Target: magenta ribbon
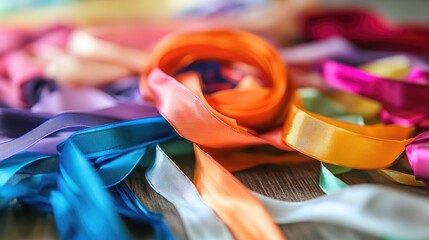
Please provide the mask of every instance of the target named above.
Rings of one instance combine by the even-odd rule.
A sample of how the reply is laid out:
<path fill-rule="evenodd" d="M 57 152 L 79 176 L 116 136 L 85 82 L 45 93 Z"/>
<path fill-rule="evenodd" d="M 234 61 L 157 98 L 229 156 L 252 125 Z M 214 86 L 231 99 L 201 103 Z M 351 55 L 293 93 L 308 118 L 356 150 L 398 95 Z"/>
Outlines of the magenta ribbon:
<path fill-rule="evenodd" d="M 416 179 L 425 182 L 429 188 L 429 131 L 428 131 L 421 134 L 414 138 L 414 139 L 411 143 L 407 145 L 405 151 L 412 169 Z"/>
<path fill-rule="evenodd" d="M 406 125 L 412 125 L 420 123 L 429 116 L 429 108 L 426 106 L 429 101 L 429 74 L 422 68 L 414 68 L 409 75 L 402 81 L 380 77 L 363 71 L 354 67 L 350 66 L 334 61 L 327 61 L 322 64 L 323 74 L 327 84 L 332 87 L 337 89 L 367 97 L 373 99 L 382 103 L 384 109 L 381 114 L 381 117 L 385 122 Z"/>
<path fill-rule="evenodd" d="M 309 15 L 305 18 L 303 27 L 305 38 L 312 40 L 322 39 L 334 36 L 342 36 L 349 40 L 361 48 L 376 50 L 410 52 L 424 54 L 429 54 L 429 46 L 427 43 L 429 40 L 429 29 L 425 26 L 398 25 L 390 22 L 384 17 L 381 14 L 362 9 L 343 9 L 326 10 L 321 12 L 316 12 Z"/>

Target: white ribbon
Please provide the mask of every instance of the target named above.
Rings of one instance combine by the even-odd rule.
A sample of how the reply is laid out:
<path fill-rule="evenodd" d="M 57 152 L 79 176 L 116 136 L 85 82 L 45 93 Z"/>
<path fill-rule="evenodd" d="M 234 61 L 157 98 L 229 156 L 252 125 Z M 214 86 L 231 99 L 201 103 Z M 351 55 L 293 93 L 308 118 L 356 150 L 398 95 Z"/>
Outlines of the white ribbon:
<path fill-rule="evenodd" d="M 174 163 L 163 151 L 158 145 L 157 147 L 155 161 L 152 167 L 146 171 L 146 178 L 153 189 L 173 204 L 177 210 L 181 218 L 188 237 L 190 239 L 200 240 L 201 239 L 233 239 L 229 231 L 222 221 L 217 217 L 210 207 L 204 203 L 193 184 L 188 178 Z"/>
<path fill-rule="evenodd" d="M 333 224 L 357 230 L 377 237 L 400 239 L 429 239 L 429 202 L 424 198 L 381 186 L 366 184 L 349 187 L 333 194 L 301 202 L 290 202 L 272 199 L 254 192 L 253 193 L 262 203 L 273 218 L 277 224 L 287 224 L 303 222 L 320 222 Z M 213 212 L 201 199 L 193 184 L 162 150 L 158 145 L 157 147 L 155 164 L 146 172 L 146 177 L 153 189 L 175 205 L 181 217 L 189 239 L 232 239 L 231 235 L 225 226 L 216 216 Z"/>
<path fill-rule="evenodd" d="M 264 205 L 274 219 L 279 224 L 283 224 L 303 222 L 321 222 L 330 223 L 358 230 L 375 236 L 384 237 L 389 237 L 397 239 L 429 239 L 429 203 L 427 199 L 384 187 L 366 184 L 362 184 L 349 187 L 336 193 L 307 201 L 299 202 L 289 202 L 277 200 L 255 193 L 254 194 Z"/>

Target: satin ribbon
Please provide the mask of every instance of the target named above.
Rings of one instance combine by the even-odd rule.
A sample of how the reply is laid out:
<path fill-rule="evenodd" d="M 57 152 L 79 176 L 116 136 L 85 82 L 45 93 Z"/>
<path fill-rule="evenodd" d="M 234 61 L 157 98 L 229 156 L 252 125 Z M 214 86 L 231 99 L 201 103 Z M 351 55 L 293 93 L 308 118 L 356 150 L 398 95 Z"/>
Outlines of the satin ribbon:
<path fill-rule="evenodd" d="M 283 64 L 273 49 L 263 41 L 251 35 L 239 32 L 216 31 L 212 32 L 191 33 L 172 36 L 164 40 L 155 52 L 142 79 L 141 90 L 146 99 L 154 102 L 161 113 L 174 127 L 180 135 L 200 145 L 211 148 L 227 148 L 267 144 L 286 150 L 292 148 L 321 161 L 352 168 L 371 169 L 386 167 L 392 163 L 410 140 L 403 140 L 410 134 L 412 129 L 395 126 L 359 126 L 338 121 L 304 111 L 296 104 L 291 104 L 294 100 L 292 96 L 293 88 L 289 84 Z M 176 71 L 194 61 L 202 59 L 242 62 L 251 66 L 261 73 L 263 79 L 249 80 L 259 84 L 220 91 L 210 95 L 204 95 L 199 81 L 195 74 L 183 74 L 175 79 L 171 77 Z M 347 150 L 350 157 L 347 161 L 337 162 L 344 153 L 341 149 Z M 220 40 L 209 44 L 203 40 L 213 38 Z M 362 159 L 377 158 L 378 162 L 366 162 Z M 282 137 L 280 129 L 275 127 L 284 123 Z M 324 139 L 315 136 L 325 136 L 331 139 Z M 196 51 L 202 47 L 205 51 Z M 340 139 L 349 139 L 352 141 L 344 141 Z M 238 50 L 238 46 L 246 51 Z"/>
<path fill-rule="evenodd" d="M 191 197 L 192 191 L 187 191 L 187 198 L 182 200 L 182 194 L 176 195 L 168 191 L 172 184 L 176 184 L 176 180 L 185 181 L 185 185 L 190 184 L 189 180 L 184 180 L 185 175 L 176 175 L 175 179 L 170 175 L 165 177 L 162 172 L 167 169 L 175 168 L 175 166 L 158 147 L 155 163 L 147 173 L 148 180 L 155 189 L 168 199 L 173 202 L 180 212 L 188 234 L 190 238 L 199 238 L 202 236 L 210 237 L 219 236 L 222 238 L 231 238 L 228 231 L 205 204 L 200 200 L 198 195 L 195 191 L 194 197 Z M 99 157 L 102 161 L 96 164 L 102 164 L 98 168 L 98 174 L 103 179 L 104 185 L 108 187 L 114 185 L 130 173 L 129 172 L 141 159 L 140 153 L 135 151 L 116 158 L 113 162 L 106 161 L 112 153 L 117 155 L 112 148 L 112 144 L 119 144 L 122 148 L 125 143 L 129 144 L 136 139 L 132 137 L 128 139 L 118 138 L 108 144 L 99 144 L 98 154 L 95 157 Z M 85 148 L 75 149 L 71 154 L 77 151 L 83 153 L 85 157 L 90 157 L 94 158 L 94 151 L 95 145 L 84 142 L 88 137 L 83 138 L 78 136 L 86 135 L 90 135 L 89 139 L 95 137 L 98 139 L 112 138 L 115 133 L 122 135 L 129 135 L 124 127 L 111 125 L 94 129 L 89 129 L 75 134 L 70 137 Z M 11 158 L 6 159 L 4 165 L 11 163 L 17 170 L 11 171 L 4 167 L 1 169 L 11 176 L 24 167 L 18 163 L 23 162 L 27 165 L 37 161 L 45 161 L 50 155 L 43 155 L 29 153 L 27 158 L 25 154 L 18 154 Z M 59 206 L 67 205 L 67 197 L 66 199 L 54 192 L 52 203 L 58 219 L 62 219 L 66 210 L 58 209 Z M 71 228 L 75 228 L 81 233 L 87 232 L 78 224 L 80 223 L 71 221 L 67 227 Z M 211 231 L 202 231 L 199 227 L 201 221 L 207 222 L 206 227 L 210 226 Z M 138 128 L 137 122 L 131 122 L 129 123 L 121 124 L 133 129 Z M 63 236 L 70 236 L 68 230 L 60 227 Z M 75 114 L 67 117 L 82 120 L 82 116 Z M 65 144 L 61 144 L 59 149 L 63 153 Z M 140 122 L 150 122 L 151 119 L 137 120 Z M 193 204 L 185 207 L 189 200 Z M 107 137 L 96 136 L 96 134 L 102 134 Z M 128 212 L 132 218 L 136 218 L 133 214 Z M 38 127 L 39 133 L 44 126 Z M 59 227 L 65 225 L 62 223 L 58 222 Z M 55 125 L 52 119 L 49 125 Z M 34 132 L 28 133 L 34 138 Z M 4 184 L 8 178 L 4 175 Z M 127 194 L 132 194 L 130 190 L 126 190 Z M 26 195 L 27 193 L 21 191 L 21 195 Z M 152 129 L 158 129 L 158 134 L 161 126 Z M 14 197 L 18 197 L 18 195 L 10 194 Z M 119 195 L 114 191 L 115 196 Z M 161 228 L 161 232 L 166 231 Z M 20 189 L 17 185 L 15 188 Z"/>
<path fill-rule="evenodd" d="M 243 126 L 237 125 L 240 130 L 244 129 L 249 132 L 253 134 L 252 130 L 255 129 L 258 131 L 259 130 L 258 127 L 259 126 L 255 127 L 251 126 L 251 128 L 249 128 L 250 130 L 245 129 L 244 126 L 242 129 L 241 127 Z M 121 191 L 122 193 L 126 193 L 127 191 L 124 186 L 118 186 L 118 187 L 119 189 L 116 191 Z M 257 142 L 254 144 L 264 144 L 268 141 L 261 141 L 251 140 Z M 243 194 L 243 195 L 245 199 L 249 199 L 249 201 L 252 201 L 251 197 L 250 199 L 246 194 Z M 241 188 L 241 186 L 237 185 L 237 189 L 240 190 Z M 270 139 L 272 138 L 268 137 L 264 140 L 272 140 Z M 252 84 L 256 82 L 252 80 L 252 81 L 249 82 L 252 83 Z M 274 144 L 271 145 L 277 146 L 278 143 Z M 232 214 L 230 215 L 234 217 L 234 214 L 229 213 Z M 251 233 L 249 234 L 253 234 L 257 235 L 255 233 Z M 264 216 L 266 215 L 262 214 L 263 217 L 266 217 Z M 212 193 L 208 193 L 210 197 L 210 194 L 212 194 Z M 232 197 L 232 199 L 235 199 L 235 197 Z M 255 126 L 258 125 L 259 124 L 255 124 Z M 219 204 L 217 203 L 215 202 L 215 204 Z M 273 237 L 277 237 L 279 236 L 275 236 Z M 266 129 L 261 130 L 263 131 Z M 77 149 L 73 150 L 74 151 Z M 241 234 L 243 233 L 238 233 Z M 253 84 L 252 86 L 254 86 Z M 204 161 L 206 161 L 205 159 Z M 120 189 L 119 187 L 120 187 L 121 187 Z M 61 198 L 60 196 L 59 198 Z M 226 218 L 228 218 L 227 216 Z M 247 125 L 246 126 L 247 128 Z M 236 231 L 237 233 L 237 230 Z"/>
<path fill-rule="evenodd" d="M 402 52 L 395 52 L 375 51 L 358 49 L 354 44 L 343 37 L 339 36 L 334 36 L 328 38 L 296 45 L 279 50 L 279 53 L 284 61 L 288 64 L 290 77 L 297 87 L 315 87 L 319 89 L 325 89 L 327 88 L 325 83 L 318 73 L 324 61 L 328 59 L 355 66 L 364 65 L 359 68 L 376 75 L 391 78 L 402 79 L 406 73 L 409 79 L 415 82 L 420 82 L 424 81 L 428 67 L 428 60 L 426 56 L 422 55 L 410 54 Z"/>
<path fill-rule="evenodd" d="M 232 148 L 268 144 L 284 150 L 296 149 L 321 161 L 349 167 L 374 169 L 390 165 L 403 150 L 405 145 L 409 140 L 403 140 L 410 134 L 412 129 L 395 126 L 360 126 L 331 119 L 302 110 L 299 106 L 299 100 L 292 97 L 293 89 L 287 79 L 284 66 L 274 49 L 261 39 L 247 33 L 226 31 L 203 32 L 179 34 L 166 39 L 155 50 L 142 77 L 141 91 L 146 99 L 155 103 L 160 112 L 172 125 L 179 134 L 195 143 L 196 163 L 195 177 L 194 181 L 202 197 L 230 228 L 235 237 L 242 239 L 268 237 L 272 239 L 282 238 L 280 232 L 260 205 L 243 186 L 207 153 L 212 152 L 219 152 L 218 148 Z M 241 63 L 235 70 L 244 73 L 244 77 L 237 84 L 235 89 L 229 89 L 208 94 L 203 93 L 203 84 L 195 73 L 181 73 L 181 69 L 199 60 L 216 60 L 234 69 L 233 63 Z M 223 159 L 221 161 L 227 169 L 234 167 L 234 163 Z M 206 73 L 201 72 L 202 80 L 209 86 Z M 236 209 L 240 209 L 246 217 L 238 216 Z M 283 136 L 279 126 L 284 123 Z M 255 209 L 251 213 L 245 209 L 251 207 Z M 281 160 L 287 163 L 290 158 L 286 157 Z M 256 222 L 251 220 L 261 218 L 265 220 Z M 378 162 L 364 161 L 375 158 Z M 223 189 L 225 185 L 230 186 L 229 190 Z M 324 140 L 319 136 L 331 137 Z M 255 75 L 245 75 L 249 71 Z M 269 157 L 264 163 L 270 163 Z M 343 139 L 353 139 L 348 142 Z M 350 157 L 344 159 L 344 154 Z"/>
<path fill-rule="evenodd" d="M 324 164 L 322 166 L 322 175 L 328 183 L 321 183 L 328 188 L 323 189 L 331 195 L 301 202 L 290 202 L 277 200 L 252 192 L 264 205 L 278 224 L 285 224 L 305 222 L 320 222 L 329 223 L 358 230 L 379 237 L 393 239 L 399 238 L 410 239 L 425 239 L 428 231 L 424 223 L 421 219 L 426 219 L 428 214 L 420 212 L 418 217 L 413 213 L 426 208 L 427 202 L 422 198 L 384 187 L 372 185 L 367 185 L 351 186 L 345 189 L 346 184 L 332 174 L 340 174 L 350 170 Z M 168 175 L 183 174 L 178 168 L 164 168 L 163 174 Z M 399 209 L 411 208 L 404 217 Z M 193 186 L 183 184 L 181 189 L 191 189 Z M 415 231 L 409 231 L 410 226 Z M 175 149 L 173 144 L 174 150 L 169 150 L 173 153 Z M 344 218 L 346 212 L 348 217 Z M 398 208 L 399 204 L 403 208 Z"/>
<path fill-rule="evenodd" d="M 429 174 L 427 146 L 427 141 L 429 134 L 429 132 L 425 132 L 417 136 L 416 136 L 412 142 L 406 146 L 406 152 L 409 162 L 414 174 L 416 179 L 424 182 L 429 188 Z"/>
<path fill-rule="evenodd" d="M 37 52 L 49 50 L 45 53 L 49 53 L 50 46 L 65 46 L 66 40 L 70 32 L 70 28 L 66 26 L 59 25 L 43 28 L 39 27 L 34 30 L 22 29 L 18 28 L 6 27 L 2 26 L 0 30 L 1 35 L 3 40 L 0 44 L 0 55 L 4 56 L 18 50 L 23 48 L 27 48 L 32 51 Z"/>
<path fill-rule="evenodd" d="M 299 89 L 299 94 L 303 99 L 304 107 L 313 112 L 347 122 L 355 123 L 361 125 L 365 124 L 364 119 L 359 115 L 348 114 L 347 110 L 351 108 L 344 108 L 340 101 L 349 100 L 348 98 L 334 100 L 314 89 L 304 89 Z M 352 170 L 349 168 L 345 168 L 333 165 L 321 163 L 321 171 L 319 181 L 319 186 L 325 193 L 329 194 L 340 190 L 344 188 L 348 185 L 335 176 L 335 174 L 339 174 Z M 411 186 L 426 186 L 423 182 L 416 180 L 414 176 L 391 169 L 377 169 L 377 172 L 388 179 L 395 182 Z M 358 109 L 360 105 L 367 107 L 365 100 L 359 99 L 354 104 Z M 365 107 L 364 112 L 369 111 Z M 348 95 L 344 97 L 349 97 Z"/>
<path fill-rule="evenodd" d="M 60 114 L 48 119 L 50 115 L 36 114 L 30 114 L 25 112 L 14 110 L 7 110 L 5 109 L 1 115 L 0 121 L 3 127 L 8 127 L 4 134 L 3 137 L 19 134 L 19 135 L 28 130 L 29 132 L 15 139 L 1 143 L 0 154 L 0 160 L 5 159 L 29 148 L 46 137 L 52 136 L 60 131 L 69 130 L 73 130 L 96 126 L 119 121 L 122 119 L 113 117 L 111 116 L 120 115 L 121 111 L 117 109 L 105 109 L 100 111 L 100 115 L 96 114 L 77 113 L 66 113 Z M 142 107 L 131 109 L 140 111 L 137 117 L 144 118 L 158 116 L 157 112 L 153 111 L 153 108 L 149 106 L 145 109 L 143 105 Z M 23 117 L 30 117 L 32 118 L 24 128 L 16 122 L 16 120 Z M 8 121 L 15 120 L 15 124 L 8 126 Z M 125 108 L 124 110 L 130 110 L 130 108 Z"/>
<path fill-rule="evenodd" d="M 70 28 L 62 26 L 57 26 L 28 33 L 23 36 L 19 35 L 11 38 L 17 42 L 14 44 L 6 44 L 0 48 L 0 100 L 10 106 L 22 108 L 29 105 L 23 90 L 28 81 L 38 77 L 42 76 L 44 65 L 44 58 L 49 58 L 56 50 L 64 47 L 67 39 L 70 32 Z M 9 38 L 6 34 L 5 39 Z M 9 33 L 13 35 L 18 33 Z"/>
<path fill-rule="evenodd" d="M 174 163 L 159 146 L 157 146 L 155 159 L 152 166 L 146 171 L 146 178 L 154 190 L 173 204 L 178 211 L 189 239 L 233 239 L 225 225 L 221 222 L 211 209 L 203 202 L 193 184 Z"/>
<path fill-rule="evenodd" d="M 51 92 L 42 94 L 39 101 L 31 107 L 31 111 L 41 113 L 58 114 L 68 112 L 83 112 L 120 119 L 131 119 L 152 116 L 158 116 L 159 114 L 158 110 L 151 104 L 143 102 L 139 96 L 138 100 L 131 92 L 131 96 L 126 96 L 128 92 L 122 92 L 115 94 L 109 94 L 105 91 L 91 88 L 85 88 L 75 89 L 62 86 Z M 136 86 L 135 85 L 131 91 L 132 92 L 136 91 Z M 79 96 L 79 99 L 75 99 L 75 96 Z"/>
<path fill-rule="evenodd" d="M 91 115 L 86 114 L 70 113 L 64 113 L 66 114 L 59 115 L 46 121 L 38 127 L 27 133 L 19 138 L 14 139 L 10 141 L 0 144 L 0 160 L 5 159 L 25 150 L 37 142 L 46 137 L 61 130 L 69 128 L 80 128 L 93 127 L 95 126 L 113 122 L 115 121 L 115 119 Z"/>
<path fill-rule="evenodd" d="M 286 63 L 294 65 L 313 64 L 319 61 L 329 57 L 340 56 L 344 55 L 348 56 L 355 53 L 356 49 L 354 45 L 346 39 L 338 36 L 328 38 L 324 39 L 307 43 L 300 44 L 279 50 L 279 54 Z"/>
<path fill-rule="evenodd" d="M 271 217 L 266 210 L 256 198 L 230 173 L 220 165 L 209 155 L 202 150 L 194 143 L 194 148 L 196 159 L 194 177 L 194 182 L 203 199 L 216 213 L 230 229 L 235 238 L 240 239 L 258 239 L 262 238 L 277 239 L 285 239 L 279 228 L 274 223 Z"/>
<path fill-rule="evenodd" d="M 64 85 L 78 87 L 86 86 L 87 87 L 96 87 L 105 85 L 118 80 L 118 79 L 135 75 L 139 72 L 140 66 L 146 62 L 146 52 L 141 50 L 130 48 L 116 44 L 113 42 L 104 40 L 94 36 L 83 30 L 75 29 L 70 35 L 67 42 L 67 46 L 56 54 L 58 55 L 53 60 L 49 61 L 44 71 L 44 76 Z"/>
<path fill-rule="evenodd" d="M 132 119 L 151 116 L 155 116 L 159 115 L 157 109 L 151 104 L 142 101 L 137 84 L 137 78 L 132 77 L 120 80 L 114 84 L 110 84 L 101 89 L 91 88 L 86 87 L 82 88 L 75 88 L 57 84 L 42 78 L 30 81 L 27 85 L 32 84 L 37 85 L 28 89 L 27 97 L 32 99 L 31 107 L 30 111 L 46 114 L 58 114 L 66 112 L 85 112 L 98 115 L 111 117 L 119 119 Z"/>
<path fill-rule="evenodd" d="M 47 120 L 51 115 L 49 114 L 31 113 L 27 111 L 20 110 L 7 108 L 0 108 L 0 136 L 5 137 L 11 138 L 15 138 L 20 136 L 24 134 L 38 126 Z"/>
<path fill-rule="evenodd" d="M 332 87 L 371 98 L 380 102 L 383 106 L 380 116 L 383 121 L 387 123 L 393 123 L 405 126 L 416 126 L 422 129 L 427 129 L 427 118 L 428 112 L 424 104 L 427 89 L 426 78 L 422 77 L 428 68 L 428 63 L 413 56 L 396 56 L 383 58 L 365 64 L 358 69 L 338 62 L 328 61 L 323 64 L 323 70 L 326 81 Z M 423 73 L 416 76 L 416 72 Z"/>
<path fill-rule="evenodd" d="M 395 51 L 402 51 L 427 54 L 429 49 L 425 43 L 428 41 L 429 31 L 426 27 L 410 26 L 403 26 L 391 23 L 383 16 L 374 12 L 362 9 L 343 9 L 328 10 L 323 12 L 316 12 L 307 16 L 304 21 L 303 28 L 305 37 L 309 39 L 321 39 L 333 36 L 342 36 L 356 44 L 357 46 L 367 49 Z"/>
<path fill-rule="evenodd" d="M 358 115 L 348 114 L 344 106 L 322 94 L 321 92 L 315 89 L 309 88 L 303 88 L 298 90 L 299 95 L 302 99 L 304 108 L 318 114 L 325 116 L 330 117 L 346 122 L 354 123 L 360 125 L 365 125 L 364 120 L 362 116 Z M 351 171 L 352 169 L 325 163 L 321 163 L 319 182 L 319 188 L 327 194 L 331 194 L 339 191 L 349 186 L 336 176 L 336 175 L 345 173 Z"/>
<path fill-rule="evenodd" d="M 129 238 L 127 233 L 116 212 L 112 211 L 114 206 L 110 197 L 105 190 L 101 188 L 102 184 L 100 180 L 93 171 L 91 167 L 74 143 L 70 142 L 64 146 L 61 155 L 58 182 L 58 190 L 52 193 L 50 199 L 53 206 L 53 211 L 59 232 L 63 238 L 80 239 L 90 238 L 98 236 L 120 238 Z M 66 222 L 61 222 L 68 216 L 71 218 Z M 91 219 L 91 225 L 84 219 Z M 85 176 L 84 180 L 81 176 Z"/>
<path fill-rule="evenodd" d="M 277 223 L 282 224 L 301 222 L 325 222 L 347 227 L 368 233 L 375 236 L 384 237 L 395 239 L 426 239 L 429 233 L 425 223 L 428 215 L 427 210 L 427 201 L 422 198 L 379 186 L 366 185 L 352 186 L 334 194 L 302 202 L 289 202 L 277 200 L 253 193 L 264 205 L 273 217 Z"/>
<path fill-rule="evenodd" d="M 12 199 L 17 197 L 26 203 L 38 206 L 43 205 L 52 205 L 58 228 L 61 235 L 66 238 L 85 239 L 98 236 L 126 238 L 127 234 L 118 218 L 117 213 L 136 220 L 152 224 L 158 239 L 172 239 L 171 234 L 160 216 L 146 210 L 130 190 L 121 182 L 145 156 L 147 146 L 172 139 L 177 136 L 165 120 L 159 117 L 140 119 L 92 128 L 75 133 L 64 142 L 58 146 L 59 156 L 59 171 L 57 183 L 59 188 L 51 185 L 57 181 L 50 175 L 45 176 L 52 178 L 38 180 L 37 175 L 28 181 L 17 176 L 18 180 L 11 183 L 13 187 L 5 186 L 1 192 L 7 192 L 7 189 L 15 189 L 3 198 Z M 15 170 L 0 168 L 11 176 L 26 165 L 36 161 L 43 161 L 53 155 L 37 157 L 41 154 L 26 156 L 19 154 L 3 160 L 3 165 L 11 164 Z M 32 139 L 33 143 L 38 140 L 37 134 L 42 132 L 49 133 L 54 126 L 47 127 L 43 124 L 27 134 Z M 56 118 L 63 121 L 68 118 L 78 121 L 79 115 L 63 115 L 62 119 Z M 103 186 L 110 188 L 113 199 L 108 195 Z M 50 197 L 45 195 L 47 190 L 51 192 Z M 92 144 L 94 139 L 98 139 L 97 144 Z M 93 219 L 90 225 L 86 219 Z M 7 144 L 15 144 L 18 139 Z M 49 188 L 43 187 L 47 183 Z M 63 219 L 70 219 L 64 223 Z M 81 121 L 86 119 L 80 116 Z M 7 155 L 2 154 L 2 159 Z M 1 146 L 5 146 L 4 142 Z"/>
<path fill-rule="evenodd" d="M 424 105 L 427 89 L 425 85 L 408 81 L 397 81 L 393 79 L 385 78 L 369 73 L 363 71 L 334 61 L 328 61 L 323 66 L 323 70 L 324 76 L 328 84 L 336 88 L 371 98 L 381 102 L 386 108 L 399 109 L 406 109 L 410 111 L 414 111 L 425 114 L 428 112 L 426 107 Z"/>
<path fill-rule="evenodd" d="M 42 80 L 52 80 L 63 88 L 67 86 L 104 86 L 114 81 L 138 74 L 141 64 L 145 62 L 145 52 L 116 44 L 94 36 L 82 30 L 67 27 L 57 26 L 29 33 L 16 31 L 5 32 L 5 41 L 0 48 L 0 100 L 10 106 L 14 107 L 27 108 L 36 102 L 40 96 L 34 96 L 45 90 L 39 84 L 45 85 Z M 128 60 L 118 60 L 118 55 Z M 109 34 L 115 33 L 111 28 Z M 9 43 L 8 39 L 16 43 Z M 49 86 L 51 91 L 53 86 Z"/>
<path fill-rule="evenodd" d="M 379 237 L 393 239 L 399 238 L 410 239 L 425 239 L 428 233 L 425 223 L 421 220 L 427 218 L 427 214 L 418 210 L 421 209 L 426 209 L 427 202 L 422 198 L 391 189 L 379 186 L 365 184 L 357 186 L 352 186 L 345 189 L 346 184 L 332 174 L 340 174 L 350 170 L 323 164 L 321 177 L 323 176 L 328 183 L 323 185 L 328 187 L 323 190 L 331 194 L 331 195 L 301 202 L 290 202 L 277 200 L 252 192 L 264 205 L 278 224 L 285 224 L 305 222 L 320 222 L 329 223 L 358 230 Z M 184 176 L 180 169 L 164 167 L 162 173 L 166 175 L 174 175 L 178 174 Z M 193 189 L 192 185 L 181 183 L 180 190 Z M 177 151 L 178 146 L 172 144 L 170 153 Z M 403 216 L 400 209 L 409 209 L 408 214 Z M 180 145 L 181 150 L 188 147 Z M 177 180 L 176 185 L 182 182 Z M 169 159 L 164 154 L 164 159 Z M 414 231 L 408 231 L 411 227 Z M 418 216 L 413 213 L 419 212 Z M 348 217 L 344 218 L 346 212 Z M 398 205 L 403 206 L 399 209 Z"/>
<path fill-rule="evenodd" d="M 416 126 L 421 129 L 427 129 L 427 127 L 425 111 L 421 112 L 421 103 L 417 103 L 416 98 L 421 100 L 421 96 L 413 96 L 413 103 L 407 102 L 403 106 L 399 105 L 404 103 L 403 97 L 407 98 L 409 94 L 408 91 L 421 85 L 422 86 L 426 85 L 424 74 L 428 69 L 428 61 L 412 55 L 401 55 L 384 56 L 372 58 L 353 64 L 361 64 L 359 68 L 369 75 L 374 76 L 380 81 L 378 82 L 374 81 L 373 85 L 379 85 L 382 89 L 386 85 L 390 85 L 389 89 L 393 89 L 395 92 L 393 98 L 389 99 L 381 93 L 379 95 L 383 100 L 384 106 L 380 113 L 380 118 L 386 123 L 393 123 L 405 126 Z M 400 81 L 397 83 L 390 83 L 390 81 Z M 356 78 L 360 78 L 358 74 L 356 74 Z M 381 99 L 375 93 L 377 99 Z M 415 106 L 410 106 L 412 104 Z"/>
<path fill-rule="evenodd" d="M 119 197 L 115 197 L 115 203 L 121 207 L 118 211 L 128 217 L 146 222 L 150 222 L 153 226 L 158 239 L 170 239 L 173 237 L 160 217 L 148 212 L 139 202 L 132 192 L 124 185 L 118 182 L 122 181 L 140 161 L 146 153 L 146 147 L 154 143 L 166 141 L 177 136 L 163 118 L 158 117 L 156 118 L 147 118 L 113 124 L 87 130 L 76 133 L 63 144 L 58 147 L 61 152 L 64 152 L 70 140 L 74 141 L 85 159 L 95 159 L 95 165 L 97 173 L 101 175 L 104 183 L 107 187 L 111 186 L 115 186 L 114 190 Z M 99 139 L 98 145 L 90 144 L 93 139 Z M 73 167 L 78 172 L 79 168 Z M 146 134 L 139 134 L 144 131 Z M 89 193 L 88 196 L 95 196 Z"/>

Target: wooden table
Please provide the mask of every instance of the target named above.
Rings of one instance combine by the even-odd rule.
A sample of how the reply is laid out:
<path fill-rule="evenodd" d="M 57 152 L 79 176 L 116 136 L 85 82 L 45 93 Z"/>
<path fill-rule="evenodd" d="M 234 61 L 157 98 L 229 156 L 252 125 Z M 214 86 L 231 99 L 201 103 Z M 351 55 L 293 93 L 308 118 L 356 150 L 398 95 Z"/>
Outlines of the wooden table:
<path fill-rule="evenodd" d="M 290 201 L 300 201 L 324 195 L 318 186 L 320 163 L 313 161 L 305 163 L 290 165 L 265 165 L 238 172 L 233 174 L 249 189 L 274 198 Z M 37 213 L 29 209 L 17 208 L 1 213 L 0 224 L 0 239 L 58 239 L 53 217 L 49 215 Z M 144 176 L 143 169 L 138 169 L 127 179 L 127 183 L 144 205 L 153 211 L 162 212 L 175 235 L 182 239 L 186 239 L 186 235 L 177 212 L 173 206 L 150 188 Z M 334 232 L 337 239 L 378 239 L 371 236 L 346 228 L 330 224 L 312 223 L 295 223 L 280 226 L 289 239 L 293 240 L 318 239 L 332 239 L 332 232 Z M 364 171 L 354 170 L 339 177 L 348 184 L 371 183 L 380 184 L 409 192 L 429 198 L 429 190 L 425 188 L 410 187 L 397 184 L 386 179 L 374 171 Z M 129 222 L 127 224 L 135 239 L 150 239 L 153 234 L 150 228 Z M 183 156 L 174 159 L 181 169 L 192 179 L 194 161 L 192 156 Z M 403 155 L 393 167 L 404 171 L 410 171 Z"/>
<path fill-rule="evenodd" d="M 320 166 L 319 162 L 310 162 L 305 164 L 277 166 L 269 165 L 257 167 L 234 174 L 242 183 L 250 189 L 259 193 L 279 199 L 291 201 L 300 201 L 320 196 L 324 193 L 318 188 L 318 181 Z M 0 212 L 0 239 L 58 239 L 52 215 L 41 214 L 27 209 L 17 208 Z M 329 5 L 350 4 L 375 8 L 393 19 L 413 21 L 428 22 L 429 18 L 427 12 L 429 5 L 427 0 L 396 1 L 392 0 L 325 0 Z M 172 205 L 153 191 L 147 183 L 142 172 L 136 172 L 126 180 L 135 193 L 148 208 L 154 211 L 162 211 L 169 225 L 180 239 L 187 239 L 177 212 Z M 335 233 L 336 239 L 342 240 L 365 239 L 376 239 L 376 238 L 348 229 L 330 224 L 310 223 L 281 225 L 282 229 L 289 239 L 303 240 L 308 239 L 333 239 L 328 237 Z M 429 190 L 423 188 L 409 187 L 390 182 L 374 171 L 355 171 L 340 176 L 347 184 L 372 183 L 380 184 L 424 196 L 429 198 Z M 151 229 L 143 226 L 131 223 L 127 223 L 135 239 L 150 239 L 152 235 Z M 192 179 L 193 158 L 189 156 L 175 159 L 177 163 L 188 176 Z M 398 167 L 403 170 L 409 170 L 402 158 Z"/>

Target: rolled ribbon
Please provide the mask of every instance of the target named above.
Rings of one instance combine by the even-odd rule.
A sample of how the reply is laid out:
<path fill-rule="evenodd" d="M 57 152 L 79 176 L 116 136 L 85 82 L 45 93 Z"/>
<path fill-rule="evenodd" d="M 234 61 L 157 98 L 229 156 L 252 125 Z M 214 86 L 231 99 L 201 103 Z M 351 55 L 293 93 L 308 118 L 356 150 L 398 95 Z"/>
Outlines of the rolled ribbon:
<path fill-rule="evenodd" d="M 268 144 L 287 151 L 292 148 L 321 161 L 347 167 L 362 169 L 374 169 L 389 166 L 403 150 L 412 129 L 395 126 L 359 126 L 331 119 L 302 110 L 293 95 L 294 90 L 286 76 L 284 65 L 272 47 L 262 40 L 248 33 L 227 31 L 204 32 L 179 34 L 166 39 L 156 49 L 142 78 L 141 91 L 145 98 L 155 103 L 160 112 L 172 125 L 180 135 L 202 146 L 212 148 L 228 148 Z M 175 76 L 175 72 L 195 61 L 208 59 L 224 62 L 240 62 L 251 66 L 262 77 L 258 79 L 243 78 L 243 84 L 233 89 L 218 91 L 209 95 L 203 93 L 201 83 L 196 74 L 186 73 Z M 343 155 L 346 148 L 350 159 L 338 162 L 338 157 Z M 362 160 L 376 158 L 377 162 Z M 246 86 L 246 80 L 255 83 Z M 283 133 L 279 127 L 283 124 Z"/>
<path fill-rule="evenodd" d="M 220 148 L 234 148 L 269 144 L 283 150 L 295 149 L 321 161 L 348 167 L 364 169 L 374 169 L 388 166 L 396 159 L 410 140 L 406 139 L 413 129 L 396 126 L 361 126 L 332 119 L 302 110 L 298 98 L 293 97 L 294 90 L 286 76 L 284 65 L 274 49 L 264 41 L 248 33 L 232 31 L 209 31 L 174 35 L 164 40 L 155 50 L 142 77 L 141 92 L 146 99 L 154 102 L 160 112 L 170 123 L 180 135 L 193 142 L 196 155 L 195 184 L 202 197 L 229 227 L 234 236 L 240 239 L 258 238 L 283 239 L 281 232 L 257 200 L 229 173 L 211 157 L 205 149 L 215 152 Z M 235 87 L 208 94 L 203 91 L 204 87 L 225 80 L 216 77 L 212 80 L 213 73 L 201 72 L 202 82 L 196 73 L 182 71 L 197 61 L 216 61 L 239 72 L 244 76 L 236 81 L 230 79 Z M 226 168 L 232 167 L 227 160 L 222 160 Z M 286 157 L 281 160 L 287 163 L 292 158 Z M 270 163 L 269 157 L 265 163 Z"/>

